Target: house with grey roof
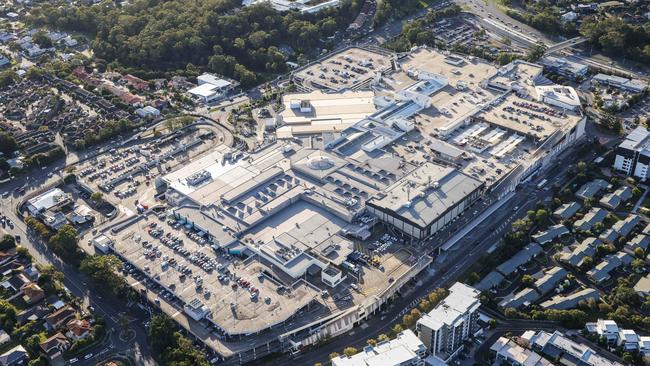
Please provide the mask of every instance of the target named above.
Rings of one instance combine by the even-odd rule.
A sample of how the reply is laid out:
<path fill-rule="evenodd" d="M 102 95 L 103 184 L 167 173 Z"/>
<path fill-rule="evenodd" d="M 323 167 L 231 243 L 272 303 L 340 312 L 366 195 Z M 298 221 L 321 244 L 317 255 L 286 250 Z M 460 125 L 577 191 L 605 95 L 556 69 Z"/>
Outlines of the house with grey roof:
<path fill-rule="evenodd" d="M 586 257 L 592 257 L 596 254 L 596 250 L 597 246 L 601 243 L 599 239 L 595 238 L 587 238 L 575 247 L 572 252 L 568 253 L 563 253 L 561 256 L 561 260 L 571 265 L 576 267 L 581 266 L 583 262 Z M 593 239 L 595 240 L 588 240 Z"/>
<path fill-rule="evenodd" d="M 533 350 L 537 351 L 558 365 L 571 366 L 624 366 L 614 355 L 610 354 L 605 357 L 600 349 L 594 350 L 587 345 L 582 343 L 578 343 L 557 330 L 551 334 L 545 331 L 540 331 L 536 333 L 532 331 L 525 332 L 522 336 L 531 346 Z M 519 363 L 519 365 L 533 366 L 531 364 Z"/>
<path fill-rule="evenodd" d="M 611 228 L 607 230 L 600 234 L 599 239 L 606 243 L 610 244 L 614 243 L 615 240 L 618 239 L 619 235 L 617 231 L 615 229 Z"/>
<path fill-rule="evenodd" d="M 580 203 L 574 201 L 569 203 L 564 204 L 559 207 L 554 211 L 553 216 L 561 220 L 569 219 L 575 215 L 580 209 L 582 207 Z"/>
<path fill-rule="evenodd" d="M 26 364 L 29 359 L 29 355 L 28 354 L 22 345 L 18 345 L 0 355 L 0 365 L 6 366 L 10 366 L 21 365 Z"/>
<path fill-rule="evenodd" d="M 634 253 L 635 248 L 640 248 L 644 251 L 646 251 L 650 245 L 650 236 L 644 235 L 642 234 L 638 234 L 632 239 L 628 241 L 625 245 L 624 249 L 631 253 Z"/>
<path fill-rule="evenodd" d="M 492 271 L 486 276 L 476 285 L 474 287 L 480 291 L 485 291 L 496 287 L 503 281 L 504 277 L 502 274 L 496 271 Z"/>
<path fill-rule="evenodd" d="M 640 232 L 645 235 L 649 235 L 650 237 L 650 224 L 649 224 L 644 227 L 644 229 Z"/>
<path fill-rule="evenodd" d="M 622 186 L 614 192 L 610 193 L 604 195 L 599 202 L 603 206 L 613 210 L 617 208 L 621 204 L 632 198 L 632 189 L 627 186 Z"/>
<path fill-rule="evenodd" d="M 578 305 L 579 301 L 586 300 L 592 298 L 598 300 L 600 296 L 597 290 L 590 288 L 581 290 L 566 296 L 564 295 L 557 295 L 548 300 L 541 303 L 540 306 L 543 308 L 548 309 L 565 310 L 573 308 Z"/>
<path fill-rule="evenodd" d="M 499 306 L 506 308 L 518 308 L 524 306 L 528 306 L 532 304 L 540 298 L 541 296 L 537 291 L 531 288 L 526 288 L 506 298 L 499 303 Z"/>
<path fill-rule="evenodd" d="M 633 258 L 630 254 L 623 252 L 617 252 L 619 253 L 607 255 L 599 264 L 597 264 L 594 268 L 587 272 L 587 275 L 592 278 L 595 282 L 600 283 L 605 281 L 611 278 L 610 273 L 614 270 L 625 265 L 630 264 Z"/>
<path fill-rule="evenodd" d="M 586 199 L 590 199 L 597 195 L 600 191 L 606 189 L 611 185 L 603 179 L 597 179 L 586 183 L 580 187 L 576 193 L 577 197 L 584 200 Z"/>
<path fill-rule="evenodd" d="M 623 220 L 617 221 L 612 227 L 619 235 L 625 237 L 639 224 L 641 220 L 639 216 L 632 214 Z"/>
<path fill-rule="evenodd" d="M 548 270 L 546 270 L 544 276 L 535 281 L 534 286 L 540 294 L 545 294 L 549 292 L 561 281 L 566 277 L 568 273 L 565 269 L 561 267 L 555 266 Z"/>
<path fill-rule="evenodd" d="M 595 224 L 603 221 L 607 215 L 607 211 L 601 208 L 597 208 L 595 207 L 590 210 L 582 219 L 578 220 L 574 223 L 574 228 L 578 230 L 585 231 L 589 231 Z"/>
<path fill-rule="evenodd" d="M 520 266 L 525 264 L 530 261 L 533 257 L 542 252 L 541 246 L 535 243 L 531 243 L 522 249 L 511 258 L 498 266 L 496 270 L 505 276 L 509 275 L 516 271 Z"/>
<path fill-rule="evenodd" d="M 534 241 L 540 244 L 545 244 L 554 240 L 564 235 L 569 234 L 569 230 L 562 224 L 551 226 L 545 231 L 539 232 L 531 236 Z"/>

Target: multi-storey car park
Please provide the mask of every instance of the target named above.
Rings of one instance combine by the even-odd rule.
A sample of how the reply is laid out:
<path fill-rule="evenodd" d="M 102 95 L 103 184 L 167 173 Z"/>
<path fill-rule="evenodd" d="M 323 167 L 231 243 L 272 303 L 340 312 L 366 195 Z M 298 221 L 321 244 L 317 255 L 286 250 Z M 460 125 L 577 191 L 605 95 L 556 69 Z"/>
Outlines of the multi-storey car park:
<path fill-rule="evenodd" d="M 293 350 L 345 332 L 377 311 L 401 287 L 431 263 L 431 239 L 483 197 L 502 198 L 584 135 L 585 120 L 570 88 L 552 85 L 538 65 L 519 60 L 500 68 L 476 58 L 448 54 L 422 47 L 398 56 L 382 50 L 350 48 L 321 61 L 336 76 L 348 68 L 331 60 L 349 60 L 367 65 L 370 58 L 377 64 L 342 91 L 301 79 L 300 94 L 285 95 L 284 108 L 295 110 L 278 113 L 278 122 L 290 115 L 295 127 L 305 123 L 319 128 L 286 128 L 278 140 L 247 154 L 222 144 L 155 179 L 156 191 L 139 199 L 154 204 L 153 195 L 166 201 L 162 214 L 146 211 L 104 229 L 103 249 L 110 250 L 150 278 L 148 283 L 161 291 L 147 293 L 159 306 L 223 357 L 242 362 L 279 350 Z M 337 103 L 345 104 L 345 123 L 333 123 Z M 309 65 L 293 75 L 307 75 L 315 66 Z M 319 113 L 328 117 L 323 121 L 313 117 Z M 345 93 L 346 98 L 337 98 L 335 93 Z"/>

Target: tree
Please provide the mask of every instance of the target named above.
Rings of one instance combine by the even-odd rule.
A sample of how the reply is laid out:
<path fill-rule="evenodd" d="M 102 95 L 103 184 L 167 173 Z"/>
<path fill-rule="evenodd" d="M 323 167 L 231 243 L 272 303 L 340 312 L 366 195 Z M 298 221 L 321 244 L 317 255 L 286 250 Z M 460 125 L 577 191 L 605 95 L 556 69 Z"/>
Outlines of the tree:
<path fill-rule="evenodd" d="M 403 316 L 403 322 L 406 327 L 410 327 L 414 325 L 416 321 L 416 320 L 411 314 L 407 314 Z"/>
<path fill-rule="evenodd" d="M 49 366 L 50 363 L 46 357 L 42 355 L 41 355 L 34 359 L 32 359 L 28 362 L 27 366 Z"/>
<path fill-rule="evenodd" d="M 548 211 L 544 209 L 539 209 L 535 211 L 535 219 L 534 217 L 535 222 L 539 225 L 545 224 L 548 218 Z"/>
<path fill-rule="evenodd" d="M 16 246 L 15 240 L 13 236 L 8 234 L 4 234 L 0 240 L 0 251 L 6 251 L 15 248 Z"/>
<path fill-rule="evenodd" d="M 174 333 L 175 325 L 172 319 L 165 315 L 157 315 L 152 317 L 148 333 L 149 341 L 154 352 L 154 354 L 159 354 L 168 348 L 173 347 L 174 343 Z"/>
<path fill-rule="evenodd" d="M 546 50 L 546 46 L 541 43 L 539 43 L 535 45 L 529 51 L 527 55 L 527 60 L 531 62 L 535 62 L 537 61 L 545 54 Z"/>
<path fill-rule="evenodd" d="M 82 258 L 77 244 L 77 231 L 71 225 L 65 224 L 57 232 L 57 233 L 50 238 L 48 244 L 52 251 L 64 260 L 69 260 L 76 264 Z"/>
<path fill-rule="evenodd" d="M 32 41 L 40 47 L 43 48 L 50 48 L 53 46 L 52 41 L 43 30 L 38 30 L 32 37 Z"/>
<path fill-rule="evenodd" d="M 12 136 L 4 132 L 0 132 L 0 152 L 6 156 L 10 156 L 13 152 L 19 149 L 19 145 Z M 0 86 L 2 86 L 2 73 L 0 73 Z"/>
<path fill-rule="evenodd" d="M 18 76 L 17 75 L 13 70 L 9 69 L 1 72 L 0 73 L 0 88 L 4 88 L 8 86 L 12 85 L 18 80 Z M 0 145 L 0 151 L 4 148 Z"/>
<path fill-rule="evenodd" d="M 92 201 L 96 202 L 94 203 L 99 203 L 103 201 L 103 194 L 100 192 L 93 192 L 90 197 Z"/>
<path fill-rule="evenodd" d="M 348 357 L 350 357 L 358 353 L 358 351 L 356 348 L 352 347 L 346 347 L 343 351 L 344 354 Z"/>
<path fill-rule="evenodd" d="M 124 278 L 118 274 L 123 265 L 119 259 L 113 255 L 92 255 L 83 259 L 80 264 L 80 270 L 91 277 L 96 282 L 105 286 L 115 295 L 122 297 L 126 296 L 130 288 Z"/>
<path fill-rule="evenodd" d="M 329 359 L 331 360 L 340 356 L 341 355 L 337 352 L 331 352 L 329 355 Z"/>
<path fill-rule="evenodd" d="M 492 329 L 496 327 L 497 323 L 498 322 L 494 319 L 490 319 L 488 322 L 489 327 Z"/>
<path fill-rule="evenodd" d="M 394 334 L 398 334 L 402 332 L 404 330 L 402 326 L 399 324 L 395 324 L 392 329 L 392 330 Z"/>
<path fill-rule="evenodd" d="M 522 276 L 522 284 L 526 285 L 527 286 L 532 285 L 535 281 L 535 280 L 531 275 L 525 274 L 527 275 Z"/>
<path fill-rule="evenodd" d="M 40 287 L 48 294 L 52 294 L 56 292 L 60 287 L 60 283 L 64 280 L 64 276 L 62 272 L 58 271 L 54 266 L 50 265 L 40 265 L 38 269 L 40 275 L 37 282 Z"/>
<path fill-rule="evenodd" d="M 582 263 L 580 266 L 581 270 L 585 271 L 589 269 L 593 266 L 593 259 L 589 256 L 585 256 L 582 261 Z"/>
<path fill-rule="evenodd" d="M 16 324 L 16 316 L 18 312 L 14 305 L 13 305 L 4 299 L 0 299 L 0 327 L 8 333 L 12 333 L 13 329 Z"/>
<path fill-rule="evenodd" d="M 644 248 L 638 247 L 634 249 L 634 253 L 637 258 L 643 258 L 645 254 L 645 253 L 643 249 Z"/>
<path fill-rule="evenodd" d="M 389 338 L 385 333 L 384 335 L 383 333 L 379 335 L 377 339 L 379 342 L 383 342 L 389 340 Z"/>
<path fill-rule="evenodd" d="M 45 339 L 38 334 L 33 334 L 26 339 L 24 344 L 26 349 L 29 353 L 32 358 L 38 356 L 41 350 L 40 347 L 40 343 Z"/>
<path fill-rule="evenodd" d="M 631 266 L 634 271 L 639 272 L 644 268 L 644 262 L 642 259 L 636 258 L 631 262 Z"/>
<path fill-rule="evenodd" d="M 372 347 L 375 347 L 377 343 L 377 341 L 371 338 L 366 340 L 367 344 Z"/>

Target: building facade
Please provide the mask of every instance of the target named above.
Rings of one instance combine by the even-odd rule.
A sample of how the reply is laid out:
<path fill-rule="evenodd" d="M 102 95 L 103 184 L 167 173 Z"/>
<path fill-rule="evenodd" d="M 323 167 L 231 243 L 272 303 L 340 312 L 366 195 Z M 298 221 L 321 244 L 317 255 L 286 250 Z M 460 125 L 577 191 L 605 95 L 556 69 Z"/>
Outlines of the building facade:
<path fill-rule="evenodd" d="M 469 286 L 457 282 L 450 289 L 449 295 L 429 313 L 424 315 L 417 323 L 416 328 L 419 337 L 433 357 L 446 362 L 453 358 L 462 348 L 463 342 L 470 338 L 477 331 L 478 311 L 480 306 L 479 291 Z"/>

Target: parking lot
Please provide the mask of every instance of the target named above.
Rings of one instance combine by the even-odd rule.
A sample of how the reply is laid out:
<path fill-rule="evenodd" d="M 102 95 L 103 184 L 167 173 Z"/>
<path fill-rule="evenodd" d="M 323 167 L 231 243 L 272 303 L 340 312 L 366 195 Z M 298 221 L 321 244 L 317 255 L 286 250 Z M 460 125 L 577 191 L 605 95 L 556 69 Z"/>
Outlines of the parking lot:
<path fill-rule="evenodd" d="M 296 81 L 302 82 L 303 86 L 320 89 L 340 90 L 352 87 L 357 84 L 370 79 L 374 77 L 375 73 L 390 67 L 390 57 L 361 48 L 349 48 L 341 52 L 308 67 L 300 71 L 295 74 Z"/>
<path fill-rule="evenodd" d="M 76 173 L 80 181 L 87 185 L 94 191 L 103 192 L 108 200 L 118 202 L 118 209 L 129 216 L 133 214 L 133 210 L 154 204 L 155 188 L 153 182 L 155 178 L 169 171 L 208 150 L 211 145 L 210 132 L 200 128 L 182 133 L 178 131 L 170 135 L 149 141 L 139 145 L 111 149 L 104 154 L 80 164 L 76 169 Z"/>
<path fill-rule="evenodd" d="M 130 262 L 124 268 L 130 275 L 140 271 L 150 278 L 149 284 L 152 288 L 161 290 L 160 297 L 167 301 L 174 302 L 179 306 L 198 298 L 210 311 L 212 321 L 229 334 L 242 334 L 254 332 L 285 320 L 317 296 L 319 291 L 299 283 L 292 287 L 284 285 L 264 273 L 272 273 L 271 269 L 261 263 L 254 260 L 244 261 L 240 258 L 222 251 L 218 252 L 197 233 L 163 212 L 158 216 L 152 214 L 145 220 L 141 220 L 127 228 L 115 243 L 115 252 Z"/>

